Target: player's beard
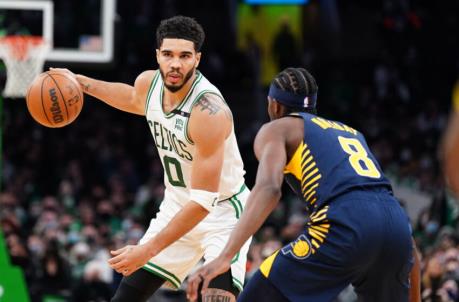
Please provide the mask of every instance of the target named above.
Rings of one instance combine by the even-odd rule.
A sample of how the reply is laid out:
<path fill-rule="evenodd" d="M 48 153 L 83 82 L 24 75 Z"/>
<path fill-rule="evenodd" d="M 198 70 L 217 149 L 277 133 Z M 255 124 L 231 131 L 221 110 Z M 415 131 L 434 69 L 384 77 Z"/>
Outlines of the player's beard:
<path fill-rule="evenodd" d="M 165 80 L 166 78 L 166 77 L 162 70 L 160 69 L 161 76 L 164 84 L 167 89 L 171 92 L 174 93 L 180 90 L 190 79 L 194 73 L 196 68 L 192 68 L 185 76 L 182 84 L 180 85 L 168 85 Z"/>

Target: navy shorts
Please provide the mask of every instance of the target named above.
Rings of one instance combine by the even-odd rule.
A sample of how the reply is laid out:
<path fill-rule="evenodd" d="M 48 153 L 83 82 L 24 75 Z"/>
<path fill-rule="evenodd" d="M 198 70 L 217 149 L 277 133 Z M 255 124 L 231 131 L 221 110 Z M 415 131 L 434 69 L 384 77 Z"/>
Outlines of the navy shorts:
<path fill-rule="evenodd" d="M 305 231 L 295 240 L 266 259 L 260 267 L 261 277 L 270 281 L 261 283 L 258 277 L 251 280 L 238 301 L 245 301 L 243 297 L 248 297 L 268 291 L 264 287 L 272 285 L 287 301 L 318 302 L 332 301 L 348 284 L 353 284 L 360 301 L 403 302 L 408 301 L 409 275 L 413 263 L 411 234 L 408 217 L 395 198 L 387 191 L 383 189 L 379 191 L 355 191 L 339 196 L 326 206 L 312 213 Z"/>

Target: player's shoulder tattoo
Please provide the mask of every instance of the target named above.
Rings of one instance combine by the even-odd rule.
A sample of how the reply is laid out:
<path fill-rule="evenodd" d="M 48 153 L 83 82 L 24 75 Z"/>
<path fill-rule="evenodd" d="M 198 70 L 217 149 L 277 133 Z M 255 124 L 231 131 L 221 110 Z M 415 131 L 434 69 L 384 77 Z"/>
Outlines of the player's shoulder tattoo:
<path fill-rule="evenodd" d="M 200 109 L 200 111 L 204 111 L 208 112 L 209 115 L 214 115 L 221 111 L 222 111 L 229 120 L 232 120 L 232 115 L 231 111 L 227 105 L 220 96 L 217 95 L 212 93 L 204 93 L 200 98 L 195 104 L 195 108 L 196 107 Z"/>

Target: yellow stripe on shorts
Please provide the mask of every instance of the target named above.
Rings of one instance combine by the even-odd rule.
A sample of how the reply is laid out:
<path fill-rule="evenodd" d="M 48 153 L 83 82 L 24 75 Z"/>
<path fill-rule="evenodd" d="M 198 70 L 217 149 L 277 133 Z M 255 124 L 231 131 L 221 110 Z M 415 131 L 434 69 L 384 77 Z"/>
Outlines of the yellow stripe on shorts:
<path fill-rule="evenodd" d="M 279 250 L 264 260 L 259 269 L 260 269 L 261 273 L 267 278 L 268 277 L 273 264 L 275 258 L 279 252 Z"/>

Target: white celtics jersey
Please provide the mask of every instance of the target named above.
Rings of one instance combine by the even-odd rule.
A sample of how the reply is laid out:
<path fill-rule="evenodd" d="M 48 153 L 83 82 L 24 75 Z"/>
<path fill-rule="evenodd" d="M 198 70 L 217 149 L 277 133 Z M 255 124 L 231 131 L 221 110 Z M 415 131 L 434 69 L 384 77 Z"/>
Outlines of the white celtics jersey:
<path fill-rule="evenodd" d="M 194 104 L 198 101 L 203 94 L 208 93 L 216 94 L 223 99 L 219 90 L 204 77 L 198 70 L 197 74 L 188 94 L 172 113 L 164 113 L 162 104 L 164 85 L 160 72 L 156 72 L 147 94 L 146 111 L 146 117 L 156 145 L 164 169 L 165 199 L 172 199 L 182 204 L 188 203 L 191 180 L 191 169 L 195 151 L 195 147 L 187 132 L 189 117 Z M 243 164 L 237 144 L 233 126 L 231 133 L 225 142 L 224 160 L 219 187 L 219 201 L 227 199 L 238 193 L 244 183 L 244 172 Z"/>

